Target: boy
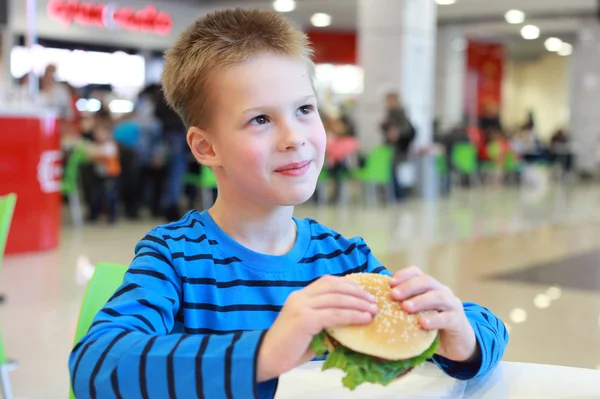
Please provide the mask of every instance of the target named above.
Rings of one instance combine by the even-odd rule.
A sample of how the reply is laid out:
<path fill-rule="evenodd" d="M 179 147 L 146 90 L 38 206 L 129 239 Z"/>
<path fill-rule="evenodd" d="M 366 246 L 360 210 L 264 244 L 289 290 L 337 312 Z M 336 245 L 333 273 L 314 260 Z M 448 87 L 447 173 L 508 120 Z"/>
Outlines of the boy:
<path fill-rule="evenodd" d="M 315 357 L 308 347 L 313 336 L 329 326 L 368 323 L 377 311 L 368 295 L 356 285 L 338 276 L 354 272 L 389 273 L 373 256 L 362 238 L 347 239 L 311 219 L 299 220 L 292 217 L 294 207 L 312 196 L 324 159 L 326 135 L 319 117 L 311 79 L 312 67 L 306 36 L 278 14 L 260 11 L 227 10 L 208 14 L 186 30 L 167 54 L 163 78 L 166 97 L 188 126 L 187 142 L 198 162 L 213 169 L 219 185 L 217 202 L 208 212 L 191 211 L 178 222 L 153 229 L 136 247 L 136 255 L 121 286 L 95 320 L 88 333 L 73 350 L 69 363 L 74 390 L 78 398 L 271 398 L 275 394 L 278 376 Z M 394 296 L 407 311 L 438 310 L 436 315 L 420 320 L 424 328 L 439 329 L 441 344 L 434 361 L 451 376 L 464 379 L 488 373 L 501 358 L 508 338 L 503 325 L 492 313 L 475 304 L 462 304 L 449 289 L 414 267 L 399 272 L 393 278 Z"/>

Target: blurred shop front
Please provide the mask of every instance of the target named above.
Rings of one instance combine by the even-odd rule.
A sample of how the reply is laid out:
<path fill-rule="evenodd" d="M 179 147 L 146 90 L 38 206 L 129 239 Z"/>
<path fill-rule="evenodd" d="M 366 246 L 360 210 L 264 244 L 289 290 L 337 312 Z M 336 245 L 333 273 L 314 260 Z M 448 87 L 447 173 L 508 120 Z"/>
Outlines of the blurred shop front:
<path fill-rule="evenodd" d="M 203 12 L 201 8 L 167 2 L 80 0 L 0 0 L 0 30 L 2 34 L 0 81 L 0 138 L 4 144 L 0 148 L 0 196 L 14 191 L 18 196 L 13 225 L 6 249 L 7 253 L 24 253 L 56 249 L 59 243 L 61 221 L 62 175 L 64 157 L 69 141 L 65 133 L 64 96 L 60 96 L 61 101 L 48 101 L 40 90 L 40 80 L 49 65 L 55 65 L 54 79 L 60 87 L 63 94 L 68 87 L 70 107 L 81 111 L 83 126 L 88 116 L 99 110 L 104 103 L 115 118 L 132 111 L 137 94 L 147 84 L 157 82 L 160 75 L 162 53 L 177 37 L 179 29 L 187 25 Z"/>

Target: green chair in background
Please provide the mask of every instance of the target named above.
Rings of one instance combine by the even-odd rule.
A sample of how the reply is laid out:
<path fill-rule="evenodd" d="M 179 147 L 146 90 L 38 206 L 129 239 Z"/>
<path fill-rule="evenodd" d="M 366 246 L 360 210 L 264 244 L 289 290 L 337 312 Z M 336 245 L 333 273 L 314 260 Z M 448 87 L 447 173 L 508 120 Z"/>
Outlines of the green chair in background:
<path fill-rule="evenodd" d="M 4 253 L 16 204 L 17 198 L 16 194 L 13 193 L 0 197 L 0 267 L 4 257 Z M 4 399 L 12 399 L 12 392 L 8 373 L 16 368 L 16 363 L 7 359 L 6 356 L 5 349 L 1 332 L 0 333 L 0 383 Z"/>
<path fill-rule="evenodd" d="M 378 146 L 371 151 L 366 158 L 364 167 L 356 170 L 352 171 L 351 176 L 354 180 L 361 182 L 364 188 L 367 202 L 371 203 L 376 202 L 376 186 L 383 186 L 386 193 L 386 201 L 390 203 L 392 194 L 392 168 L 394 153 L 393 147 L 385 146 Z"/>
<path fill-rule="evenodd" d="M 469 143 L 458 143 L 453 146 L 451 157 L 453 166 L 457 172 L 468 178 L 469 183 L 472 183 L 472 179 L 477 173 L 477 151 L 476 147 Z"/>
<path fill-rule="evenodd" d="M 124 265 L 101 263 L 95 269 L 84 296 L 80 311 L 75 334 L 74 345 L 78 343 L 85 335 L 88 331 L 96 315 L 100 311 L 122 283 L 127 269 Z M 72 389 L 70 387 L 70 398 L 75 399 Z"/>
<path fill-rule="evenodd" d="M 207 209 L 211 207 L 214 202 L 213 194 L 213 190 L 217 188 L 217 181 L 212 168 L 201 165 L 199 174 L 193 173 L 187 173 L 185 176 L 185 184 L 193 186 L 197 188 L 201 191 L 203 209 Z"/>
<path fill-rule="evenodd" d="M 83 227 L 83 215 L 80 197 L 79 194 L 79 173 L 80 165 L 89 162 L 88 158 L 82 146 L 75 146 L 68 158 L 64 170 L 61 190 L 63 195 L 68 198 L 70 212 L 73 224 L 77 227 Z"/>

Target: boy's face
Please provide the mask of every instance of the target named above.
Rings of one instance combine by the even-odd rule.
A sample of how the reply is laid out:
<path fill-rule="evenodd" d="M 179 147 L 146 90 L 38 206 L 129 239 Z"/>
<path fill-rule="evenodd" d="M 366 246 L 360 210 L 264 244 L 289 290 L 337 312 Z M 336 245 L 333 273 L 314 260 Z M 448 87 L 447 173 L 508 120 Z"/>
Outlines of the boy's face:
<path fill-rule="evenodd" d="M 317 111 L 317 103 L 307 66 L 304 62 L 295 58 L 271 54 L 261 54 L 253 57 L 244 63 L 230 68 L 218 74 L 213 84 L 211 94 L 215 104 L 211 122 L 205 132 L 214 152 L 210 166 L 221 166 L 224 172 L 219 188 L 257 203 L 269 206 L 292 206 L 307 201 L 315 190 L 317 179 L 324 161 L 326 137 L 324 128 Z"/>

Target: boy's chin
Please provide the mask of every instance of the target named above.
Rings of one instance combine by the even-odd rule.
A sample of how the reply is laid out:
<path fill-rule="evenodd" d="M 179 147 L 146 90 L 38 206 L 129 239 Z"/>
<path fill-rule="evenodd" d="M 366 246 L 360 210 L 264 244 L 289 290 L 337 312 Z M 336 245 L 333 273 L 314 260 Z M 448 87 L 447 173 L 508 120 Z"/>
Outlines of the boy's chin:
<path fill-rule="evenodd" d="M 278 202 L 280 206 L 297 206 L 302 204 L 306 202 L 311 198 L 315 191 L 314 187 L 312 190 L 299 190 L 295 192 L 289 191 L 284 194 L 280 197 Z"/>

